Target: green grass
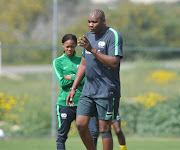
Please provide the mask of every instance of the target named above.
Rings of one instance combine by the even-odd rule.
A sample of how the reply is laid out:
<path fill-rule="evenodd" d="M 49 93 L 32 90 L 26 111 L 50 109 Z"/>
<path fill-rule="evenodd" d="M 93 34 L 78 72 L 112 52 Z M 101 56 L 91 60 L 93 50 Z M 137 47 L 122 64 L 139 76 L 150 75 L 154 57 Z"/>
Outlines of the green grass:
<path fill-rule="evenodd" d="M 175 150 L 179 150 L 180 148 L 180 139 L 176 138 L 162 138 L 144 137 L 128 137 L 126 138 L 128 149 L 129 150 Z M 55 150 L 56 148 L 56 139 L 54 138 L 15 138 L 13 139 L 6 139 L 0 140 L 0 148 L 3 150 Z M 75 136 L 77 137 L 73 136 L 74 137 L 69 137 L 69 138 L 66 143 L 66 149 L 69 150 L 77 150 L 81 149 L 82 150 L 86 150 L 80 138 L 81 137 Z M 114 137 L 114 150 L 120 150 L 116 137 Z M 102 150 L 102 147 L 101 138 L 99 138 L 98 143 L 98 148 L 96 149 Z"/>
<path fill-rule="evenodd" d="M 10 96 L 16 97 L 20 97 L 19 102 L 23 99 L 20 98 L 24 97 L 24 94 L 27 94 L 27 100 L 24 105 L 24 112 L 19 113 L 19 108 L 12 107 L 13 111 L 11 110 L 7 113 L 16 114 L 18 112 L 17 121 L 21 122 L 18 125 L 22 127 L 22 131 L 11 131 L 11 127 L 15 123 L 10 123 L 8 119 L 4 120 L 6 124 L 4 126 L 0 126 L 5 131 L 7 136 L 16 135 L 50 135 L 51 129 L 51 115 L 52 93 L 52 73 L 40 73 L 22 74 L 18 74 L 18 76 L 14 75 L 7 74 L 0 77 L 0 92 Z M 120 73 L 121 77 L 121 87 L 122 99 L 129 100 L 133 97 L 137 96 L 151 92 L 157 93 L 163 95 L 164 97 L 173 96 L 180 92 L 179 84 L 180 85 L 180 67 L 167 67 L 164 65 L 159 65 L 164 63 L 163 62 L 155 61 L 144 61 L 140 60 L 135 62 L 131 62 L 133 66 L 127 69 L 122 69 Z M 160 84 L 153 81 L 147 82 L 146 79 L 152 72 L 157 70 L 163 70 L 172 72 L 177 75 L 177 79 L 169 81 L 168 83 Z M 57 84 L 57 96 L 60 90 L 59 86 Z M 179 64 L 180 62 L 176 60 L 175 64 Z"/>
<path fill-rule="evenodd" d="M 180 66 L 179 68 L 172 65 L 170 66 L 172 67 L 168 67 L 165 65 L 165 61 L 164 63 L 160 61 L 146 61 L 138 60 L 140 61 L 132 62 L 132 67 L 129 69 L 120 70 L 122 71 L 120 72 L 121 78 L 121 88 L 122 98 L 125 97 L 132 97 L 143 94 L 148 92 L 152 92 L 161 94 L 165 96 L 171 96 L 176 94 L 179 93 L 180 89 L 179 90 L 180 80 Z M 170 80 L 169 82 L 165 83 L 158 83 L 152 80 L 153 81 L 147 81 L 148 76 L 149 76 L 152 72 L 160 70 L 176 73 L 177 77 L 175 80 Z M 179 63 L 180 63 L 180 61 L 174 61 L 176 62 L 171 62 L 175 65 Z M 123 62 L 122 65 L 123 67 Z"/>

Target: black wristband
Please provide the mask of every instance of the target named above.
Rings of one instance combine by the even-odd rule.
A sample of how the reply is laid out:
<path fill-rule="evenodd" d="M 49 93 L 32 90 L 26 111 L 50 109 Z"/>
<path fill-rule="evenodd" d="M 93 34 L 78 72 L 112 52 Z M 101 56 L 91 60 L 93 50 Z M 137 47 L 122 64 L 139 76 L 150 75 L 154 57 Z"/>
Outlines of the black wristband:
<path fill-rule="evenodd" d="M 72 90 L 77 91 L 77 89 L 75 88 L 70 88 L 70 92 Z"/>

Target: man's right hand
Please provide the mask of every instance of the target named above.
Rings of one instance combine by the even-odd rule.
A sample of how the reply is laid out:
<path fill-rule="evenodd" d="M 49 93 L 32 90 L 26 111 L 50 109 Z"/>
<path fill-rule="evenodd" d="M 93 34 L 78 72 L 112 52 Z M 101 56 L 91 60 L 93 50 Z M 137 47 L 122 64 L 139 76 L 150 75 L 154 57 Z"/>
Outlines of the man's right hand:
<path fill-rule="evenodd" d="M 73 100 L 72 102 L 74 96 L 76 92 L 75 90 L 71 90 L 66 99 L 66 105 L 68 105 L 69 104 L 71 108 L 74 104 Z"/>

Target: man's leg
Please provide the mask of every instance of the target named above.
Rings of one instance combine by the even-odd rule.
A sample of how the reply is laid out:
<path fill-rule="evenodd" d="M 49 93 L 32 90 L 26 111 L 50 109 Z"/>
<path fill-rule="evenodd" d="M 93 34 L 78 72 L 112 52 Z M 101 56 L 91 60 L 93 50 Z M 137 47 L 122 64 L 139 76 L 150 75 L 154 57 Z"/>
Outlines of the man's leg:
<path fill-rule="evenodd" d="M 88 150 L 96 150 L 95 146 L 94 145 L 93 139 L 89 130 L 88 126 L 90 118 L 90 116 L 77 115 L 76 118 L 76 126 L 79 132 L 79 134 L 84 144 L 87 149 Z"/>
<path fill-rule="evenodd" d="M 113 148 L 113 140 L 111 130 L 111 120 L 99 120 L 99 130 L 101 134 L 102 138 L 103 146 L 103 150 L 112 150 Z"/>
<path fill-rule="evenodd" d="M 96 116 L 92 117 L 91 116 L 88 127 L 92 136 L 94 143 L 94 144 L 97 150 L 97 142 L 99 134 L 99 128 L 98 117 L 94 117 Z"/>
<path fill-rule="evenodd" d="M 121 150 L 127 150 L 125 139 L 125 137 L 122 131 L 121 126 L 121 121 L 119 120 L 117 121 L 112 123 L 113 125 L 113 127 L 118 138 L 118 140 Z"/>

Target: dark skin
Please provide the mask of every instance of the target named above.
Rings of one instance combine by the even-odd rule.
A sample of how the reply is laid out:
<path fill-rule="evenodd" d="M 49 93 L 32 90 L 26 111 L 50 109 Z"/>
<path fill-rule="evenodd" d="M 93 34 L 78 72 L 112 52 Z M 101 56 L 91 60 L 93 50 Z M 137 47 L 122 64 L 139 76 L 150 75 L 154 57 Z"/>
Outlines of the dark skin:
<path fill-rule="evenodd" d="M 78 45 L 84 48 L 88 51 L 92 53 L 101 63 L 113 69 L 116 69 L 119 65 L 120 61 L 120 57 L 118 56 L 111 56 L 103 54 L 95 49 L 93 47 L 90 43 L 88 39 L 83 35 L 84 36 L 79 38 Z M 84 144 L 88 150 L 95 150 L 92 137 L 89 131 L 88 126 L 90 118 L 90 116 L 87 116 L 77 115 L 76 120 L 76 125 L 78 129 L 79 133 L 80 136 Z M 90 31 L 92 34 L 96 34 L 96 36 L 99 36 L 103 34 L 107 29 L 106 22 L 105 18 L 103 18 L 95 11 L 91 12 L 88 18 L 88 24 Z M 81 82 L 85 75 L 86 66 L 85 64 L 89 62 L 86 62 L 85 58 L 82 58 L 81 62 L 77 71 L 75 80 L 72 86 L 72 88 L 77 89 L 78 86 Z M 102 132 L 110 131 L 111 129 L 111 120 L 99 120 L 99 131 Z M 103 145 L 103 150 L 112 150 L 113 148 L 113 141 L 112 137 L 110 138 L 106 138 L 102 139 Z M 71 90 L 67 97 L 66 102 L 67 105 L 68 103 L 71 107 L 74 104 L 72 100 L 74 96 L 76 91 L 75 90 Z"/>
<path fill-rule="evenodd" d="M 113 127 L 118 138 L 118 141 L 120 145 L 125 145 L 126 144 L 125 139 L 125 137 L 121 129 L 121 121 L 118 121 L 113 123 Z"/>
<path fill-rule="evenodd" d="M 85 48 L 86 50 L 90 52 L 94 55 L 96 55 L 96 58 L 102 63 L 108 66 L 113 69 L 116 69 L 118 66 L 120 62 L 120 57 L 118 56 L 111 56 L 103 54 L 99 52 L 91 46 L 91 45 L 87 38 L 83 35 L 83 37 L 79 37 L 80 41 L 78 41 L 78 45 Z M 88 20 L 88 26 L 91 32 L 97 35 L 98 36 L 100 36 L 107 30 L 106 21 L 104 17 L 103 19 L 96 15 L 89 15 Z"/>
<path fill-rule="evenodd" d="M 67 55 L 68 57 L 72 57 L 74 55 L 75 49 L 77 45 L 74 41 L 75 40 L 69 39 L 71 40 L 68 40 L 63 43 L 62 42 L 63 49 L 64 47 L 65 55 Z M 65 75 L 64 78 L 65 76 L 65 80 L 71 80 L 71 75 Z"/>

